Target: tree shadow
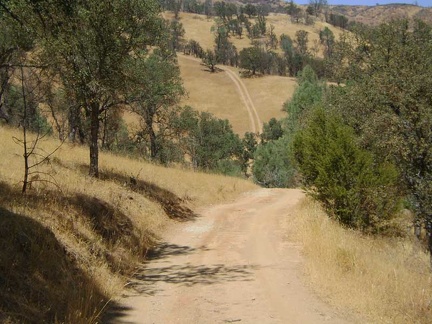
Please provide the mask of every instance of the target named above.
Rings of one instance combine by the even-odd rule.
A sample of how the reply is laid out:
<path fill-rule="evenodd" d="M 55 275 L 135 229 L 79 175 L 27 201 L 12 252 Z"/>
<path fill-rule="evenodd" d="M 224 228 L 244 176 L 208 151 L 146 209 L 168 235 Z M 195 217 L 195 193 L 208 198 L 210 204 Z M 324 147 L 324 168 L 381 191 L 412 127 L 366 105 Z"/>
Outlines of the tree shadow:
<path fill-rule="evenodd" d="M 135 276 L 128 286 L 138 293 L 153 296 L 159 291 L 155 287 L 157 283 L 161 282 L 189 287 L 199 285 L 212 285 L 225 282 L 242 281 L 253 281 L 253 271 L 257 269 L 257 266 L 251 265 L 240 265 L 228 266 L 223 264 L 203 265 L 195 265 L 188 263 L 184 265 L 171 265 L 164 267 L 159 267 L 143 268 L 141 273 Z"/>
<path fill-rule="evenodd" d="M 213 74 L 224 72 L 224 70 L 218 67 L 215 67 L 213 71 L 205 65 L 204 64 L 200 64 L 206 68 L 201 69 L 203 70 L 201 71 L 207 72 Z"/>
<path fill-rule="evenodd" d="M 155 248 L 149 250 L 146 256 L 148 261 L 157 260 L 162 260 L 171 257 L 187 255 L 194 253 L 198 251 L 208 251 L 209 249 L 204 246 L 199 248 L 191 248 L 193 247 L 179 245 L 165 242 L 158 244 Z"/>
<path fill-rule="evenodd" d="M 211 285 L 220 284 L 225 282 L 244 281 L 252 281 L 254 277 L 254 272 L 258 269 L 258 265 L 238 265 L 228 266 L 224 264 L 215 264 L 209 265 L 203 264 L 197 265 L 189 263 L 183 264 L 173 264 L 163 265 L 166 259 L 178 256 L 183 256 L 210 250 L 204 246 L 197 248 L 169 243 L 162 243 L 148 254 L 149 260 L 141 266 L 127 286 L 133 294 L 150 297 L 162 292 L 164 288 L 159 285 L 161 283 L 178 286 L 191 287 L 201 285 Z M 112 302 L 105 313 L 102 323 L 108 324 L 115 323 L 119 323 L 121 317 L 125 317 L 130 309 L 117 302 Z M 152 263 L 150 266 L 148 262 Z"/>
<path fill-rule="evenodd" d="M 88 304 L 86 308 L 92 312 L 98 312 L 108 299 L 87 276 L 80 270 L 73 255 L 69 253 L 51 230 L 35 219 L 13 212 L 4 207 L 5 202 L 1 200 L 0 215 L 0 322 L 10 320 L 23 323 L 36 323 L 67 322 L 71 311 L 77 312 L 79 304 L 86 300 Z M 4 183 L 0 183 L 0 191 L 3 195 L 7 190 L 10 196 L 18 196 L 18 192 Z M 91 316 L 95 314 L 86 314 Z"/>
<path fill-rule="evenodd" d="M 170 218 L 180 221 L 186 221 L 195 219 L 197 215 L 194 211 L 185 205 L 188 201 L 180 198 L 169 190 L 160 187 L 153 183 L 131 177 L 112 171 L 103 171 L 99 173 L 102 180 L 108 180 L 115 181 L 121 184 L 125 184 L 133 191 L 143 195 L 152 201 L 158 203 Z"/>

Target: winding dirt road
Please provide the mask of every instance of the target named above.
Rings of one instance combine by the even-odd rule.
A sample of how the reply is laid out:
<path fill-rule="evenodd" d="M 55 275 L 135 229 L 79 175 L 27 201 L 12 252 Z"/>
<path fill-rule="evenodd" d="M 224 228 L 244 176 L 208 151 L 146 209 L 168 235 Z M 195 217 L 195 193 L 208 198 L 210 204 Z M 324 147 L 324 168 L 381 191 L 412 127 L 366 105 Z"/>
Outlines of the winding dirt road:
<path fill-rule="evenodd" d="M 304 195 L 300 190 L 270 189 L 260 189 L 246 194 L 235 202 L 223 205 L 214 206 L 201 212 L 199 217 L 193 222 L 178 224 L 167 233 L 165 243 L 152 253 L 149 260 L 136 275 L 122 299 L 110 310 L 105 323 L 290 323 L 347 323 L 302 284 L 300 267 L 302 260 L 299 246 L 292 243 L 285 233 L 289 222 L 289 215 Z"/>
<path fill-rule="evenodd" d="M 231 70 L 226 66 L 217 66 L 223 71 L 224 71 L 234 84 L 239 94 L 248 113 L 251 129 L 252 132 L 257 133 L 262 133 L 262 122 L 260 118 L 257 110 L 247 88 L 245 84 L 237 74 Z M 195 57 L 187 55 L 177 54 L 184 58 L 201 64 L 201 60 Z"/>

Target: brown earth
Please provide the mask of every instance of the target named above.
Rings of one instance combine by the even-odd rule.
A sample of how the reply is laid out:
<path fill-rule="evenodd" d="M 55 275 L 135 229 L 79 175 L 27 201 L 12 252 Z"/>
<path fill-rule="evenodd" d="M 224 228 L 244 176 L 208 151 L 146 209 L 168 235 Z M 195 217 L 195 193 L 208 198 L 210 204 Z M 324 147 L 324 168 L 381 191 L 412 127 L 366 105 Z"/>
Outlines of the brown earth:
<path fill-rule="evenodd" d="M 302 265 L 301 246 L 292 242 L 286 234 L 289 226 L 289 216 L 305 195 L 299 190 L 275 189 L 259 189 L 243 195 L 235 202 L 211 207 L 201 211 L 200 216 L 193 222 L 176 224 L 166 234 L 167 241 L 149 255 L 149 261 L 139 269 L 121 299 L 111 306 L 104 323 L 235 323 L 347 323 L 356 321 L 336 312 L 313 294 L 310 288 L 306 287 L 302 281 Z"/>

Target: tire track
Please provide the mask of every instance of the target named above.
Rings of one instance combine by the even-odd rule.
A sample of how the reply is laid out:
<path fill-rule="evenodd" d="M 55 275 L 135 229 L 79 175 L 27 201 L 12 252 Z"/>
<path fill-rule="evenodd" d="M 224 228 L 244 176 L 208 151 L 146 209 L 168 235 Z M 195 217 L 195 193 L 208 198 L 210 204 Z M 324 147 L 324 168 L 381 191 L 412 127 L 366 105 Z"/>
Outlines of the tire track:
<path fill-rule="evenodd" d="M 256 125 L 254 132 L 262 133 L 262 122 L 259 116 L 256 108 L 246 87 L 244 83 L 238 75 L 232 71 L 227 67 L 223 67 L 222 70 L 226 72 L 231 79 L 235 82 L 238 90 L 241 94 L 243 98 L 245 98 L 244 102 L 250 116 L 253 115 L 252 119 L 253 124 Z"/>
<path fill-rule="evenodd" d="M 248 112 L 249 120 L 252 132 L 257 133 L 262 133 L 262 122 L 258 114 L 258 112 L 249 93 L 249 92 L 244 83 L 239 76 L 228 68 L 229 67 L 225 67 L 225 66 L 219 69 L 223 70 L 235 85 L 238 93 L 242 100 L 247 112 Z M 181 55 L 181 57 L 197 62 L 201 63 L 201 60 L 187 55 Z"/>

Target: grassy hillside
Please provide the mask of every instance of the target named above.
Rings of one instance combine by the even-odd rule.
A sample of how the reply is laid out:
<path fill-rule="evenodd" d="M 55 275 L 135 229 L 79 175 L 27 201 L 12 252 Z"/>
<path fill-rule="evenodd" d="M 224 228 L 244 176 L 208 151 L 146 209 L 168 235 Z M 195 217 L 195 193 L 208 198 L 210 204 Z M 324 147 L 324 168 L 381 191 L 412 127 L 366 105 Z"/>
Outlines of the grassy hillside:
<path fill-rule="evenodd" d="M 349 313 L 353 312 L 359 314 L 363 318 L 362 322 L 375 323 L 432 323 L 432 296 L 431 275 L 428 254 L 414 237 L 401 238 L 363 235 L 358 232 L 344 228 L 339 224 L 328 217 L 317 203 L 308 198 L 295 209 L 288 213 L 285 226 L 289 240 L 296 240 L 301 243 L 305 260 L 304 271 L 307 284 L 325 300 L 339 309 Z"/>
<path fill-rule="evenodd" d="M 188 96 L 181 104 L 189 105 L 198 110 L 210 112 L 220 118 L 227 119 L 232 123 L 235 132 L 241 135 L 251 130 L 246 109 L 243 104 L 240 96 L 229 77 L 224 72 L 212 73 L 198 62 L 179 54 L 179 62 L 181 70 L 181 74 Z M 257 110 L 261 121 L 265 122 L 273 117 L 280 118 L 286 115 L 282 111 L 282 106 L 284 102 L 290 99 L 297 85 L 295 78 L 273 76 L 266 76 L 254 78 L 242 78 Z M 291 23 L 289 16 L 284 14 L 270 14 L 267 18 L 267 25 L 275 25 L 275 32 L 278 37 L 283 33 L 294 39 L 297 31 L 302 29 L 309 32 L 309 47 L 315 46 L 319 39 L 319 31 L 327 26 L 334 32 L 336 37 L 343 31 L 319 20 L 312 26 Z M 181 12 L 179 18 L 185 29 L 185 40 L 196 40 L 205 49 L 214 47 L 214 36 L 210 30 L 215 23 L 213 18 L 207 18 L 207 16 Z M 230 41 L 240 50 L 251 45 L 250 39 L 245 36 L 241 39 L 231 36 Z M 165 18 L 169 19 L 174 17 L 172 13 L 166 11 Z M 240 69 L 229 67 L 233 72 L 240 74 Z"/>
<path fill-rule="evenodd" d="M 403 18 L 418 19 L 424 20 L 425 22 L 432 23 L 432 8 L 425 8 L 408 4 L 393 4 L 389 5 L 367 6 L 346 6 L 342 5 L 336 6 L 330 6 L 331 11 L 346 16 L 349 20 L 370 25 L 375 25 L 395 19 Z"/>
<path fill-rule="evenodd" d="M 247 131 L 251 131 L 248 114 L 240 95 L 236 90 L 235 85 L 225 72 L 210 73 L 200 62 L 181 55 L 179 55 L 179 63 L 182 77 L 188 96 L 183 100 L 182 104 L 191 106 L 200 111 L 206 111 L 211 113 L 220 118 L 228 119 L 233 126 L 234 131 L 241 135 Z M 282 110 L 283 103 L 291 97 L 297 85 L 297 81 L 293 78 L 274 76 L 266 76 L 254 78 L 242 78 L 247 88 L 261 120 L 266 121 L 273 117 L 280 118 L 286 115 Z M 236 73 L 239 73 L 239 69 L 231 67 L 229 68 Z"/>
<path fill-rule="evenodd" d="M 290 16 L 286 14 L 281 14 L 271 13 L 266 17 L 267 21 L 267 26 L 274 25 L 276 34 L 279 39 L 280 34 L 285 34 L 289 36 L 293 39 L 295 38 L 295 33 L 299 30 L 306 30 L 309 34 L 309 42 L 311 47 L 319 39 L 319 31 L 327 27 L 335 34 L 337 39 L 342 32 L 342 30 L 320 20 L 316 20 L 314 25 L 295 24 L 291 22 Z M 179 14 L 180 22 L 182 23 L 185 30 L 185 35 L 184 37 L 187 41 L 192 39 L 200 43 L 201 46 L 205 49 L 213 49 L 214 45 L 214 36 L 211 31 L 211 29 L 215 24 L 214 18 L 208 18 L 204 15 L 182 12 Z M 251 40 L 245 35 L 240 39 L 237 37 L 231 37 L 230 40 L 240 52 L 243 48 L 251 46 Z M 170 12 L 166 12 L 164 15 L 166 19 L 171 19 L 175 16 Z"/>
<path fill-rule="evenodd" d="M 108 301 L 119 294 L 136 264 L 144 259 L 148 249 L 154 245 L 165 227 L 172 221 L 192 220 L 200 206 L 231 199 L 243 192 L 255 188 L 252 183 L 239 179 L 166 168 L 109 154 L 100 154 L 101 179 L 93 179 L 87 176 L 88 148 L 65 144 L 37 171 L 46 173 L 32 174 L 31 179 L 35 180 L 27 194 L 21 195 L 21 183 L 23 172 L 22 150 L 11 138 L 22 136 L 16 129 L 8 129 L 2 125 L 0 129 L 0 171 L 0 322 L 27 322 L 34 323 L 47 322 L 90 323 L 95 321 Z M 55 139 L 40 141 L 40 147 L 49 152 L 59 144 Z M 56 185 L 43 181 L 52 180 Z M 137 180 L 131 182 L 131 176 Z"/>

